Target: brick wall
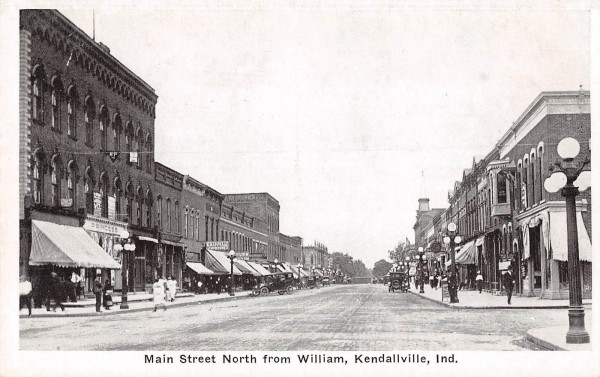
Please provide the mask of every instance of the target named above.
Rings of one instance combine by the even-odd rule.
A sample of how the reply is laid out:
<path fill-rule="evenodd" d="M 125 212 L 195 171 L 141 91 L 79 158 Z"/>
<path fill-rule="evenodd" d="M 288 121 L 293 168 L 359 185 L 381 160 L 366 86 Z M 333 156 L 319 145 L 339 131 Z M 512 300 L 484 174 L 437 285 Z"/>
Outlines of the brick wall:
<path fill-rule="evenodd" d="M 27 30 L 20 30 L 20 47 L 19 92 L 19 213 L 20 219 L 24 219 L 24 196 L 30 194 L 30 185 L 29 178 L 31 166 L 31 104 L 31 88 L 30 83 L 31 61 L 31 33 Z"/>

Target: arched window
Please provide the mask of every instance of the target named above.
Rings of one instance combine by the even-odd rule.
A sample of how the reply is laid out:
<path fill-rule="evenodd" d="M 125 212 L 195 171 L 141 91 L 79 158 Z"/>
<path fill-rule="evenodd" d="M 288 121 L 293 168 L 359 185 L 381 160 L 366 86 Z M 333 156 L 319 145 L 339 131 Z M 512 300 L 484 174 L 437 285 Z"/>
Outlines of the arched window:
<path fill-rule="evenodd" d="M 59 77 L 54 76 L 51 81 L 52 88 L 51 97 L 52 116 L 51 120 L 51 124 L 52 128 L 58 131 L 61 131 L 62 125 L 62 103 L 63 87 L 62 82 Z"/>
<path fill-rule="evenodd" d="M 93 190 L 92 188 L 95 182 L 94 177 L 94 173 L 92 167 L 88 166 L 85 171 L 84 178 L 84 190 L 86 201 L 86 210 L 87 214 L 93 214 L 94 210 L 93 195 Z"/>
<path fill-rule="evenodd" d="M 142 166 L 142 161 L 143 141 L 144 141 L 142 131 L 140 127 L 137 128 L 135 139 L 135 149 L 137 153 L 137 168 L 141 169 L 143 165 Z"/>
<path fill-rule="evenodd" d="M 178 201 L 175 201 L 175 223 L 176 233 L 179 234 L 180 234 L 181 230 L 180 227 L 179 212 L 180 210 Z"/>
<path fill-rule="evenodd" d="M 67 133 L 71 138 L 76 139 L 77 135 L 77 116 L 78 96 L 77 91 L 74 85 L 70 85 L 67 91 Z"/>
<path fill-rule="evenodd" d="M 113 148 L 114 152 L 120 152 L 120 137 L 122 130 L 122 123 L 120 114 L 117 111 L 113 117 L 112 127 L 113 131 Z"/>
<path fill-rule="evenodd" d="M 42 152 L 38 148 L 34 153 L 32 161 L 32 191 L 35 204 L 43 204 L 43 194 L 42 196 L 43 188 L 43 156 Z"/>
<path fill-rule="evenodd" d="M 517 164 L 516 177 L 515 181 L 517 186 L 515 190 L 515 208 L 520 209 L 521 209 L 522 205 L 522 187 L 523 183 L 522 176 L 523 178 L 522 169 L 522 160 L 519 159 Z"/>
<path fill-rule="evenodd" d="M 162 197 L 159 195 L 157 198 L 157 223 L 159 230 L 163 230 L 162 211 Z"/>
<path fill-rule="evenodd" d="M 132 146 L 133 140 L 132 142 L 133 134 L 133 127 L 131 121 L 128 121 L 125 128 L 125 150 L 127 154 L 127 159 L 125 160 L 129 163 L 131 163 L 131 158 Z"/>
<path fill-rule="evenodd" d="M 93 120 L 95 116 L 95 106 L 93 98 L 89 95 L 85 98 L 84 107 L 84 119 L 86 134 L 86 144 L 92 148 L 94 140 L 93 136 L 94 130 Z"/>
<path fill-rule="evenodd" d="M 74 160 L 70 160 L 67 165 L 67 198 L 71 200 L 71 208 L 77 208 L 76 201 L 76 194 L 77 171 L 78 171 L 76 162 Z"/>
<path fill-rule="evenodd" d="M 115 219 L 120 220 L 124 217 L 121 211 L 122 184 L 121 179 L 117 176 L 114 181 L 113 187 L 115 200 Z"/>
<path fill-rule="evenodd" d="M 101 217 L 108 218 L 108 206 L 109 184 L 109 180 L 108 176 L 106 172 L 102 172 L 100 175 L 99 187 L 101 199 Z"/>
<path fill-rule="evenodd" d="M 187 238 L 188 238 L 188 229 L 189 210 L 187 206 L 186 207 L 184 211 L 184 237 Z"/>
<path fill-rule="evenodd" d="M 146 193 L 146 225 L 148 229 L 152 228 L 152 214 L 153 198 L 152 193 L 150 189 L 148 189 Z"/>
<path fill-rule="evenodd" d="M 530 153 L 530 191 L 529 195 L 530 205 L 533 205 L 539 201 L 537 194 L 538 190 L 537 189 L 538 183 L 537 181 L 539 176 L 536 155 L 535 149 L 532 149 Z"/>
<path fill-rule="evenodd" d="M 107 144 L 107 133 L 108 133 L 107 129 L 109 120 L 109 116 L 107 108 L 105 105 L 102 105 L 100 109 L 99 118 L 99 127 L 101 139 L 101 144 L 100 146 L 102 151 L 106 151 L 108 149 Z"/>
<path fill-rule="evenodd" d="M 145 145 L 147 153 L 145 158 L 146 164 L 146 170 L 148 173 L 152 173 L 152 154 L 153 148 L 152 141 L 152 137 L 150 133 L 147 133 L 146 138 Z"/>
<path fill-rule="evenodd" d="M 171 213 L 171 202 L 170 198 L 167 198 L 166 203 L 166 210 L 167 222 L 166 226 L 169 232 L 173 231 L 172 230 L 172 223 L 171 218 L 172 220 Z"/>
<path fill-rule="evenodd" d="M 33 121 L 43 125 L 44 121 L 44 108 L 43 104 L 44 94 L 46 82 L 46 77 L 43 65 L 38 65 L 34 67 L 32 77 L 32 117 Z"/>
<path fill-rule="evenodd" d="M 530 181 L 529 174 L 530 170 L 529 165 L 529 159 L 527 155 L 523 158 L 522 173 L 523 186 L 525 190 L 525 191 L 522 196 L 522 202 L 524 207 L 526 208 L 530 206 L 529 196 L 530 188 Z"/>
<path fill-rule="evenodd" d="M 544 163 L 545 165 L 544 156 L 544 145 L 542 142 L 538 145 L 537 154 L 537 164 L 539 168 L 538 170 L 539 176 L 538 180 L 539 184 L 538 183 L 539 197 L 540 201 L 545 200 L 546 197 L 545 192 L 543 185 L 545 178 Z"/>
<path fill-rule="evenodd" d="M 128 182 L 125 189 L 126 205 L 127 220 L 131 225 L 133 221 L 133 198 L 134 194 L 132 182 Z"/>
<path fill-rule="evenodd" d="M 196 240 L 200 241 L 200 220 L 199 211 L 197 211 L 196 214 Z"/>
<path fill-rule="evenodd" d="M 54 155 L 51 160 L 51 205 L 56 206 L 60 206 L 60 202 L 61 192 L 60 193 L 61 184 L 60 186 L 61 168 L 60 158 L 58 155 Z"/>
<path fill-rule="evenodd" d="M 136 224 L 140 226 L 142 226 L 143 222 L 143 212 L 144 194 L 142 189 L 139 185 L 136 191 L 137 200 L 136 217 Z"/>

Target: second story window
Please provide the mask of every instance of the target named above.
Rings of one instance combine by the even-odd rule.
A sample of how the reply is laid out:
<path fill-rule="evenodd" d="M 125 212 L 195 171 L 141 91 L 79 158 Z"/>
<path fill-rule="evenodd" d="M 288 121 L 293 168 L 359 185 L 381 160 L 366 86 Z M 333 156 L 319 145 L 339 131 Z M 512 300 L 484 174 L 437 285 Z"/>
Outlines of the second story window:
<path fill-rule="evenodd" d="M 43 65 L 38 65 L 34 67 L 32 77 L 32 117 L 33 121 L 43 125 L 44 123 L 44 93 L 46 82 L 46 77 Z"/>
<path fill-rule="evenodd" d="M 84 178 L 84 190 L 86 202 L 86 214 L 93 214 L 94 209 L 93 196 L 93 187 L 94 181 L 92 167 L 88 166 L 85 173 Z"/>
<path fill-rule="evenodd" d="M 153 198 L 151 190 L 148 190 L 146 194 L 146 201 L 147 199 L 146 208 L 146 225 L 148 229 L 152 228 L 152 212 Z"/>
<path fill-rule="evenodd" d="M 60 181 L 59 183 L 61 173 L 60 168 L 60 163 L 58 162 L 58 158 L 56 155 L 52 158 L 51 169 L 51 190 L 52 206 L 60 206 Z"/>
<path fill-rule="evenodd" d="M 113 135 L 113 151 L 116 152 L 120 152 L 120 142 L 121 126 L 122 128 L 121 122 L 121 118 L 118 112 L 114 115 L 112 127 Z"/>
<path fill-rule="evenodd" d="M 181 230 L 180 228 L 179 211 L 179 203 L 177 200 L 175 203 L 175 226 L 177 234 L 180 234 Z"/>
<path fill-rule="evenodd" d="M 508 199 L 506 186 L 507 182 L 505 175 L 501 173 L 500 173 L 496 175 L 497 179 L 497 195 L 498 195 L 497 199 L 497 203 L 499 204 L 503 204 L 507 203 L 507 199 Z"/>
<path fill-rule="evenodd" d="M 37 205 L 42 203 L 42 176 L 41 172 L 42 168 L 42 162 L 40 156 L 36 153 L 33 158 L 32 167 L 32 189 L 34 201 Z"/>
<path fill-rule="evenodd" d="M 93 135 L 94 131 L 93 126 L 93 120 L 95 116 L 95 106 L 94 101 L 92 97 L 88 95 L 84 103 L 84 116 L 85 130 L 86 134 L 85 141 L 88 146 L 93 147 L 94 138 Z"/>
<path fill-rule="evenodd" d="M 162 211 L 162 197 L 160 196 L 158 196 L 157 201 L 157 222 L 158 228 L 159 230 L 163 230 Z"/>
<path fill-rule="evenodd" d="M 99 122 L 100 138 L 101 146 L 100 144 L 101 150 L 106 151 L 107 149 L 107 135 L 108 131 L 107 131 L 109 115 L 108 117 L 108 111 L 106 107 L 102 106 L 100 111 Z"/>
<path fill-rule="evenodd" d="M 171 211 L 171 202 L 170 198 L 167 198 L 166 203 L 166 215 L 167 217 L 166 222 L 166 227 L 170 233 L 172 230 Z"/>

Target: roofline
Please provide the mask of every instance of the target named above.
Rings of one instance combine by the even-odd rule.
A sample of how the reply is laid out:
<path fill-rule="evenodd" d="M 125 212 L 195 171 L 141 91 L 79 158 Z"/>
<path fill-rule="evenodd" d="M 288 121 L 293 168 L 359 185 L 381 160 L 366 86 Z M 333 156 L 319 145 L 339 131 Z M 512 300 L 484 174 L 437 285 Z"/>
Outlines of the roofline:
<path fill-rule="evenodd" d="M 187 174 L 185 175 L 184 176 L 184 185 L 186 180 L 191 180 L 193 183 L 198 185 L 205 189 L 212 191 L 214 193 L 222 199 L 224 199 L 225 196 L 216 190 L 209 186 L 199 181 L 188 174 Z"/>
<path fill-rule="evenodd" d="M 272 196 L 272 195 L 267 192 L 244 192 L 242 193 L 230 193 L 224 194 L 225 196 L 238 195 L 255 195 L 264 194 L 266 195 L 272 199 L 278 204 L 279 204 L 279 201 Z"/>

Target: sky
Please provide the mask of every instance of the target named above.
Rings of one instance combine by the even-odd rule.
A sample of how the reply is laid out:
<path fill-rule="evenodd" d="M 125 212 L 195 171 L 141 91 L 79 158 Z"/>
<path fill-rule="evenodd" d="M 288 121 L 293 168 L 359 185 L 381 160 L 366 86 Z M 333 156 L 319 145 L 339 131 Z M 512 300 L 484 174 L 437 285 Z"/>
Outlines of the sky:
<path fill-rule="evenodd" d="M 243 8 L 127 9 L 95 9 L 96 41 L 106 44 L 117 58 L 156 90 L 158 97 L 155 122 L 156 160 L 180 172 L 190 175 L 222 193 L 268 192 L 280 202 L 280 230 L 284 234 L 303 237 L 307 245 L 318 239 L 332 251 L 348 253 L 370 268 L 401 240 L 414 240 L 413 226 L 419 197 L 427 196 L 433 208 L 447 208 L 447 193 L 475 157 L 483 157 L 541 91 L 590 89 L 590 20 L 588 11 L 528 9 L 456 9 L 373 7 L 249 7 Z M 91 37 L 93 33 L 92 9 L 58 9 Z"/>

